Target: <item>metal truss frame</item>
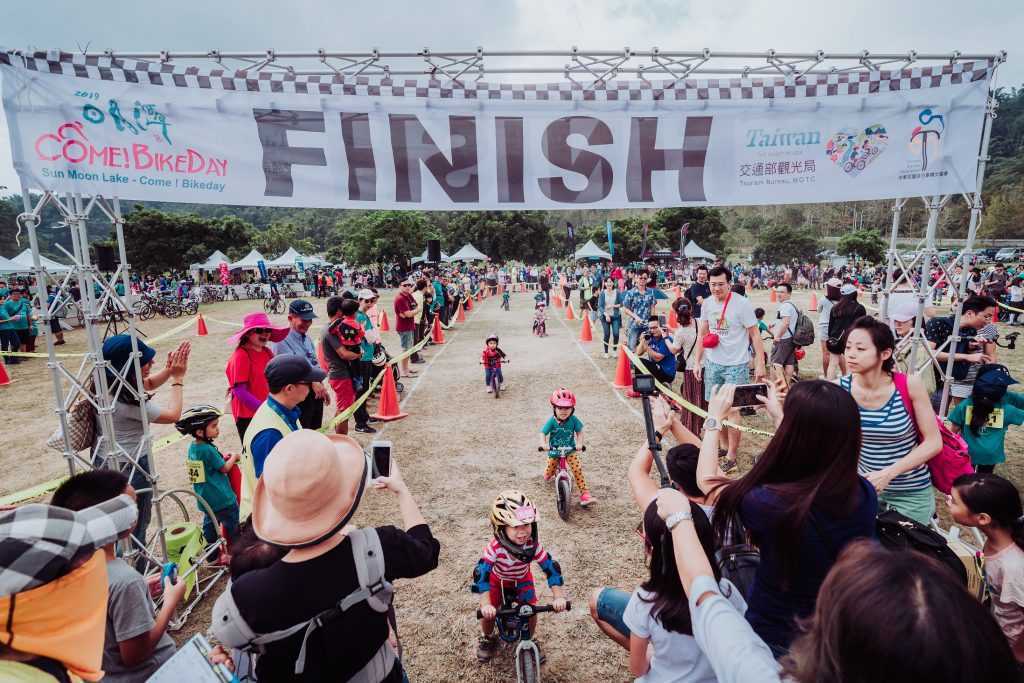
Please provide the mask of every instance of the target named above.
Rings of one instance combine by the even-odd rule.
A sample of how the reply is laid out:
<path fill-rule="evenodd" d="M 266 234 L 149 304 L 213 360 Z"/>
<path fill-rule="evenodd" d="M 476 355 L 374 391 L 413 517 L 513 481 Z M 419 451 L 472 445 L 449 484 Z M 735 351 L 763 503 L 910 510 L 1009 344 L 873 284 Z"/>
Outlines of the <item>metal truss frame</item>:
<path fill-rule="evenodd" d="M 944 265 L 937 257 L 936 239 L 938 222 L 943 208 L 954 195 L 946 195 L 920 198 L 928 209 L 928 220 L 923 244 L 908 264 L 896 248 L 902 209 L 908 199 L 895 200 L 892 211 L 893 215 L 887 261 L 885 284 L 882 294 L 881 313 L 883 319 L 889 321 L 889 298 L 896 290 L 906 291 L 907 287 L 916 288 L 917 310 L 912 332 L 898 343 L 897 353 L 909 355 L 909 368 L 916 374 L 936 368 L 943 381 L 938 415 L 944 416 L 948 407 L 955 354 L 950 353 L 960 339 L 959 330 L 968 279 L 968 268 L 972 260 L 974 244 L 981 221 L 983 209 L 982 188 L 987 165 L 992 123 L 997 115 L 998 102 L 995 96 L 996 87 L 994 74 L 990 84 L 977 164 L 975 192 L 961 194 L 970 211 L 968 229 L 963 248 L 957 257 Z M 958 265 L 963 267 L 954 308 L 953 332 L 944 344 L 933 349 L 924 335 L 925 311 L 943 279 L 951 289 L 955 282 L 953 272 Z M 933 262 L 938 264 L 940 274 L 935 283 L 929 283 Z M 946 360 L 939 360 L 939 354 L 947 354 Z M 902 275 L 894 280 L 897 267 Z M 917 362 L 922 353 L 923 359 Z"/>
<path fill-rule="evenodd" d="M 480 80 L 494 75 L 499 80 L 518 80 L 539 75 L 556 75 L 586 90 L 621 77 L 648 80 L 655 78 L 670 80 L 673 87 L 688 77 L 784 78 L 797 84 L 806 75 L 870 73 L 938 65 L 974 60 L 1005 61 L 1006 52 L 965 54 L 955 50 L 947 53 L 889 52 L 876 54 L 866 50 L 848 53 L 763 51 L 759 52 L 713 51 L 707 48 L 694 51 L 668 51 L 655 47 L 649 49 L 591 50 L 574 46 L 567 50 L 484 50 L 438 50 L 425 47 L 417 51 L 339 51 L 320 48 L 314 51 L 281 51 L 270 49 L 255 51 L 179 51 L 163 50 L 155 52 L 81 51 L 85 56 L 148 61 L 161 66 L 175 64 L 226 69 L 240 76 L 251 77 L 262 72 L 283 71 L 295 76 L 337 76 L 388 79 L 395 77 L 427 77 L 460 85 L 466 79 Z"/>

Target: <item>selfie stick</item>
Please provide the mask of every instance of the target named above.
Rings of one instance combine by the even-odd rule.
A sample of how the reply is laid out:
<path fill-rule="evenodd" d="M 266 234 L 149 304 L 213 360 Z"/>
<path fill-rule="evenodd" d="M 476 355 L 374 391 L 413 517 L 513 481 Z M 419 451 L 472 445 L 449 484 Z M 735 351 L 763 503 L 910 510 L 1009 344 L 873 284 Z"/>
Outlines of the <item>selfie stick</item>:
<path fill-rule="evenodd" d="M 644 418 L 649 451 L 651 451 L 655 464 L 660 474 L 660 488 L 671 488 L 671 485 L 666 466 L 660 454 L 661 447 L 655 435 L 652 411 L 650 403 L 650 395 L 643 393 L 641 397 L 642 401 Z"/>

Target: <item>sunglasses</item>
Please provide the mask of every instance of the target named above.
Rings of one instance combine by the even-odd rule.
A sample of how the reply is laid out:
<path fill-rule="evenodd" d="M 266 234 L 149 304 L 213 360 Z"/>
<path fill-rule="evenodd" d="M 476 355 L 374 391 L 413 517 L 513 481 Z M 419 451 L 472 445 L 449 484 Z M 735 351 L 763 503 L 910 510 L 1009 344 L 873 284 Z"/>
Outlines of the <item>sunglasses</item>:
<path fill-rule="evenodd" d="M 273 330 L 270 328 L 252 328 L 251 332 L 258 334 L 270 334 Z"/>

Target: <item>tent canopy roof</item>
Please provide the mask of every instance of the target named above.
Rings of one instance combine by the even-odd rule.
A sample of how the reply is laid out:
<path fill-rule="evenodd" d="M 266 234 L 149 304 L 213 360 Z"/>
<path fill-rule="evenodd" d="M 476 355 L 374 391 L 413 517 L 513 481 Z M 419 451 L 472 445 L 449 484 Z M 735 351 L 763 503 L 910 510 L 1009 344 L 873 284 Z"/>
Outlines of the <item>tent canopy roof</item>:
<path fill-rule="evenodd" d="M 695 241 L 691 240 L 684 246 L 684 255 L 688 258 L 702 258 L 711 260 L 715 260 L 715 255 L 701 248 Z"/>
<path fill-rule="evenodd" d="M 266 264 L 269 267 L 294 267 L 297 260 L 298 261 L 305 261 L 306 259 L 293 247 L 289 247 L 282 255 Z"/>
<path fill-rule="evenodd" d="M 472 244 L 468 243 L 448 259 L 452 261 L 464 261 L 485 260 L 489 260 L 488 257 L 475 248 Z"/>
<path fill-rule="evenodd" d="M 44 256 L 40 254 L 40 261 L 42 266 L 49 272 L 68 272 L 72 267 L 60 263 Z M 30 271 L 34 266 L 31 249 L 26 249 L 10 261 L 23 267 L 24 271 Z"/>
<path fill-rule="evenodd" d="M 0 256 L 0 274 L 20 273 L 28 271 L 28 269 L 13 261 L 4 257 Z"/>
<path fill-rule="evenodd" d="M 242 260 L 230 264 L 230 268 L 256 268 L 259 261 L 265 261 L 265 257 L 253 248 Z"/>
<path fill-rule="evenodd" d="M 608 260 L 612 259 L 611 255 L 603 250 L 595 244 L 593 240 L 589 240 L 585 245 L 575 252 L 574 257 L 577 260 L 589 258 L 596 258 Z"/>

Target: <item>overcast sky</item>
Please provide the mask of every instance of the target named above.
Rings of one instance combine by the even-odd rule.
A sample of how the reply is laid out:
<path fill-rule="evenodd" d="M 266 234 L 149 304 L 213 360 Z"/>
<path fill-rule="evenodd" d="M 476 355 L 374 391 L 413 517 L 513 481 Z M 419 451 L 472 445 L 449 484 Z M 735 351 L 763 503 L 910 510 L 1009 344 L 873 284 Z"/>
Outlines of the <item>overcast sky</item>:
<path fill-rule="evenodd" d="M 722 51 L 856 51 L 891 52 L 1009 51 L 1009 61 L 999 69 L 998 84 L 1006 86 L 1024 84 L 1024 52 L 1016 49 L 1024 34 L 1024 0 L 649 0 L 294 0 L 287 2 L 260 0 L 178 0 L 172 3 L 126 3 L 116 0 L 82 3 L 77 0 L 35 0 L 28 2 L 3 1 L 0 47 L 138 50 L 260 50 L 271 47 L 280 51 L 359 50 L 476 49 L 566 49 L 574 45 L 594 49 L 633 49 L 693 50 L 705 48 Z M 5 119 L 0 105 L 0 185 L 16 191 Z"/>

